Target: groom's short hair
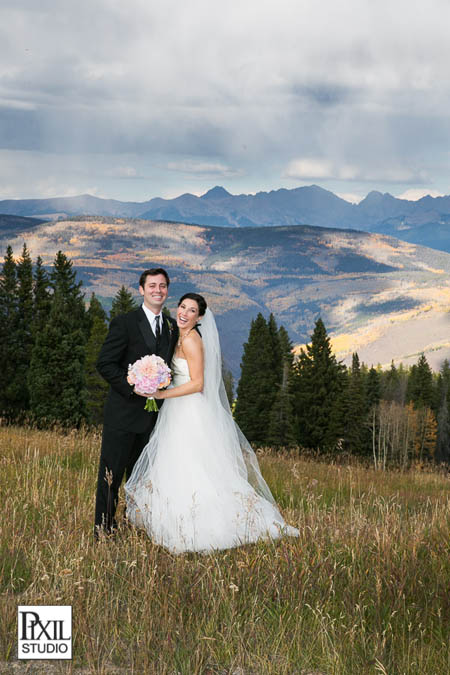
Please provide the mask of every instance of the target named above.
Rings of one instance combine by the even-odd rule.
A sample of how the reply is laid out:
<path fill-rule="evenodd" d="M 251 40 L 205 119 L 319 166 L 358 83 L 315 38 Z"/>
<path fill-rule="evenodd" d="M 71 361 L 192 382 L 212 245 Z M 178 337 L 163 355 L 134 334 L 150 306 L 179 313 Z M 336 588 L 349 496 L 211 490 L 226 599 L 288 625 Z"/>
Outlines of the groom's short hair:
<path fill-rule="evenodd" d="M 152 276 L 163 275 L 166 279 L 168 287 L 170 285 L 170 281 L 169 276 L 166 270 L 162 268 L 152 268 L 144 271 L 141 275 L 139 281 L 139 286 L 144 288 L 146 281 L 147 276 Z"/>

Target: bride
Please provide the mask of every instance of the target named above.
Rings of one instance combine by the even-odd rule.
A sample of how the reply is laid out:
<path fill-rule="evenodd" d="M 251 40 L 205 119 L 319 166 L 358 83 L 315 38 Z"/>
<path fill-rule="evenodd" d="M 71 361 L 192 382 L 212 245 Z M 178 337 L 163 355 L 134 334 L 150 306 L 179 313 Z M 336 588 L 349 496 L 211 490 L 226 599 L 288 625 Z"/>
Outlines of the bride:
<path fill-rule="evenodd" d="M 159 414 L 156 426 L 125 487 L 128 519 L 138 527 L 144 527 L 153 541 L 176 553 L 187 551 L 208 551 L 234 547 L 264 539 L 276 539 L 283 535 L 298 536 L 298 530 L 286 525 L 261 474 L 255 454 L 233 419 L 222 381 L 220 343 L 214 318 L 202 295 L 187 292 L 178 302 L 177 319 L 180 336 L 172 362 L 173 382 L 168 389 L 150 394 L 155 398 L 167 399 Z"/>

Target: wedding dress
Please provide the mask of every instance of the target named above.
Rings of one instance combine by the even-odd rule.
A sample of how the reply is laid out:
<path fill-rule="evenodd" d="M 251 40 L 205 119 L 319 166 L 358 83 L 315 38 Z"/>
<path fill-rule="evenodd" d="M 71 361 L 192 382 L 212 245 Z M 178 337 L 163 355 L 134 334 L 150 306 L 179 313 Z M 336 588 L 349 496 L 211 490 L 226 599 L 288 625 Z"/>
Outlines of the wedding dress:
<path fill-rule="evenodd" d="M 144 527 L 153 541 L 176 553 L 187 551 L 207 552 L 216 549 L 226 549 L 268 538 L 276 539 L 284 535 L 298 536 L 298 530 L 286 525 L 260 472 L 256 457 L 251 447 L 233 420 L 222 381 L 220 348 L 216 325 L 212 312 L 208 309 L 201 321 L 200 331 L 202 336 L 205 360 L 203 392 L 167 399 L 161 409 L 157 423 L 148 443 L 142 452 L 125 487 L 128 519 L 138 527 Z M 187 360 L 175 356 L 172 361 L 173 387 L 190 380 Z"/>

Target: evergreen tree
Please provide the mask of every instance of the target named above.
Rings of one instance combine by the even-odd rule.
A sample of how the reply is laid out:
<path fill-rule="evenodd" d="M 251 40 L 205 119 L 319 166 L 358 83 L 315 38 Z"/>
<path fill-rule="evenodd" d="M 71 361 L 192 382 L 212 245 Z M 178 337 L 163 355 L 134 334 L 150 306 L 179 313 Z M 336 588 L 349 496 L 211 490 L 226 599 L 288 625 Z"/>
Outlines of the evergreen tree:
<path fill-rule="evenodd" d="M 331 350 L 330 341 L 323 322 L 320 318 L 316 322 L 310 345 L 306 345 L 306 351 L 302 349 L 298 359 L 294 366 L 292 385 L 294 408 L 294 413 L 296 420 L 296 435 L 299 444 L 304 447 L 325 450 L 335 448 L 342 431 L 342 420 L 337 413 L 338 404 L 344 387 L 343 381 L 345 370 L 342 365 L 337 363 L 336 359 Z M 334 407 L 335 413 L 331 415 Z"/>
<path fill-rule="evenodd" d="M 73 268 L 73 263 L 60 250 L 56 255 L 52 271 L 50 275 L 50 284 L 54 294 L 60 293 L 65 308 L 70 315 L 71 324 L 74 328 L 81 329 L 85 335 L 89 331 L 89 321 L 85 306 L 84 296 L 81 290 L 82 286 L 82 282 L 76 280 L 76 272 Z"/>
<path fill-rule="evenodd" d="M 381 395 L 381 399 L 388 401 L 394 401 L 401 404 L 400 397 L 400 377 L 396 367 L 393 360 L 392 360 L 389 372 L 383 374 L 382 382 Z"/>
<path fill-rule="evenodd" d="M 90 300 L 88 310 L 87 308 L 88 323 L 91 331 L 95 319 L 100 318 L 105 325 L 107 334 L 107 315 L 100 301 L 97 297 L 93 291 Z"/>
<path fill-rule="evenodd" d="M 32 261 L 26 245 L 24 243 L 22 255 L 17 264 L 18 299 L 17 312 L 15 359 L 16 364 L 14 378 L 11 384 L 11 403 L 14 419 L 22 415 L 29 409 L 29 394 L 27 380 L 27 376 L 29 368 L 33 343 L 33 276 Z"/>
<path fill-rule="evenodd" d="M 272 337 L 267 323 L 260 312 L 256 319 L 252 321 L 248 341 L 244 345 L 244 351 L 241 366 L 241 377 L 238 385 L 235 412 L 236 421 L 249 441 L 262 445 L 267 444 L 267 430 L 270 413 L 276 395 L 277 375 L 273 368 Z"/>
<path fill-rule="evenodd" d="M 279 384 L 273 404 L 270 413 L 267 440 L 268 444 L 275 447 L 288 447 L 296 445 L 296 440 L 294 428 L 292 397 L 290 386 L 290 369 L 286 360 L 283 364 L 283 378 L 281 384 Z"/>
<path fill-rule="evenodd" d="M 17 338 L 18 312 L 18 291 L 16 265 L 13 254 L 12 247 L 8 245 L 0 278 L 0 415 L 12 419 L 14 412 L 15 385 Z"/>
<path fill-rule="evenodd" d="M 33 295 L 34 299 L 33 314 L 33 332 L 35 336 L 42 331 L 49 317 L 51 306 L 51 296 L 49 291 L 50 283 L 49 278 L 43 266 L 42 259 L 38 256 L 34 273 Z"/>
<path fill-rule="evenodd" d="M 370 410 L 380 402 L 381 396 L 381 377 L 379 371 L 372 366 L 369 371 L 367 376 L 366 385 L 366 397 L 367 409 Z"/>
<path fill-rule="evenodd" d="M 82 419 L 86 418 L 86 400 L 84 363 L 85 355 L 86 334 L 88 330 L 88 321 L 81 289 L 81 282 L 77 282 L 72 263 L 60 250 L 56 256 L 50 278 L 53 293 L 49 318 L 44 327 L 36 336 L 36 340 L 33 348 L 29 374 L 30 405 L 33 416 L 40 424 L 51 424 L 58 422 L 64 425 L 78 426 Z"/>
<path fill-rule="evenodd" d="M 437 430 L 436 451 L 435 455 L 438 462 L 450 462 L 450 420 L 448 396 L 447 391 L 442 399 L 437 418 Z"/>
<path fill-rule="evenodd" d="M 436 461 L 441 462 L 450 462 L 450 403 L 449 399 L 450 383 L 450 365 L 447 358 L 442 365 L 438 376 L 437 387 L 437 397 L 438 401 L 437 410 L 437 430 L 436 453 Z"/>
<path fill-rule="evenodd" d="M 349 401 L 350 371 L 344 365 L 337 374 L 336 394 L 332 397 L 329 416 L 328 428 L 323 441 L 324 448 L 339 451 L 344 450 L 347 425 L 346 418 L 349 407 Z"/>
<path fill-rule="evenodd" d="M 41 427 L 59 423 L 64 426 L 77 427 L 86 417 L 84 368 L 85 346 L 84 334 L 81 326 L 75 328 L 69 309 L 69 304 L 63 294 L 62 289 L 57 289 L 54 295 L 49 319 L 44 328 L 38 335 L 33 349 L 29 375 L 30 399 L 30 407 L 34 418 Z"/>
<path fill-rule="evenodd" d="M 283 378 L 283 361 L 280 342 L 279 331 L 273 314 L 271 313 L 267 323 L 270 337 L 270 345 L 272 356 L 272 370 L 275 382 L 280 386 Z"/>
<path fill-rule="evenodd" d="M 76 280 L 76 272 L 73 268 L 73 263 L 68 257 L 59 250 L 55 257 L 53 268 L 50 274 L 50 284 L 54 294 L 59 291 L 64 302 L 67 311 L 71 313 L 72 324 L 82 330 L 87 340 L 89 330 L 89 326 L 84 301 L 84 297 L 81 290 L 82 282 Z"/>
<path fill-rule="evenodd" d="M 432 408 L 435 400 L 433 382 L 433 375 L 429 365 L 423 352 L 419 358 L 417 364 L 412 366 L 408 381 L 407 390 L 407 400 L 412 402 L 415 408 L 427 407 Z"/>
<path fill-rule="evenodd" d="M 112 305 L 110 313 L 110 320 L 121 314 L 125 314 L 137 308 L 138 306 L 133 296 L 129 290 L 123 285 L 121 287 L 113 299 Z"/>
<path fill-rule="evenodd" d="M 436 384 L 435 389 L 435 401 L 434 406 L 435 410 L 439 410 L 442 402 L 443 397 L 447 395 L 450 390 L 450 363 L 448 359 L 445 359 L 441 366 L 440 370 L 437 376 Z"/>
<path fill-rule="evenodd" d="M 357 353 L 353 353 L 352 358 L 352 364 L 349 375 L 347 391 L 347 408 L 345 418 L 345 446 L 348 451 L 354 454 L 361 454 L 365 452 L 365 428 L 367 405 L 363 376 L 361 370 L 359 358 Z"/>
<path fill-rule="evenodd" d="M 225 391 L 227 395 L 227 398 L 231 408 L 233 408 L 234 400 L 234 382 L 232 372 L 225 365 L 225 364 L 222 358 L 222 375 Z"/>
<path fill-rule="evenodd" d="M 405 405 L 406 401 L 406 394 L 409 375 L 409 369 L 404 367 L 402 363 L 400 363 L 397 370 L 399 381 L 397 399 L 401 405 Z"/>
<path fill-rule="evenodd" d="M 76 277 L 76 272 L 73 268 L 73 263 L 62 251 L 58 251 L 55 257 L 53 268 L 50 274 L 51 285 L 54 291 L 60 290 L 63 297 L 71 302 L 76 303 L 76 300 L 82 297 L 81 288 L 83 282 L 77 282 Z"/>
<path fill-rule="evenodd" d="M 275 447 L 289 447 L 296 444 L 296 440 L 294 428 L 293 407 L 291 388 L 291 381 L 293 360 L 292 343 L 286 330 L 282 325 L 278 330 L 278 341 L 279 347 L 278 351 L 282 372 L 282 377 L 277 389 L 273 405 L 270 413 L 269 424 L 267 439 L 268 444 Z"/>
<path fill-rule="evenodd" d="M 107 335 L 107 327 L 106 314 L 94 293 L 92 293 L 88 313 L 90 332 L 88 341 L 86 347 L 85 372 L 87 395 L 87 413 L 89 422 L 95 424 L 100 424 L 103 418 L 103 409 L 108 389 L 108 385 L 97 371 L 96 364 L 101 347 Z"/>
<path fill-rule="evenodd" d="M 293 364 L 294 356 L 292 350 L 293 346 L 288 334 L 287 330 L 281 325 L 278 331 L 278 335 L 280 347 L 281 356 L 283 363 L 288 365 L 289 373 Z"/>

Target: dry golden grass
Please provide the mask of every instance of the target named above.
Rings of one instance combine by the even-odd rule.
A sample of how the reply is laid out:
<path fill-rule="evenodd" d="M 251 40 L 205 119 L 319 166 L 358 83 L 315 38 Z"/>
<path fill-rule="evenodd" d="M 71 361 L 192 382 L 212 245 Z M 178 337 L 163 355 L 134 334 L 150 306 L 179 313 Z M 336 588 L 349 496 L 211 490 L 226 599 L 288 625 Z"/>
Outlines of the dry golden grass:
<path fill-rule="evenodd" d="M 260 457 L 263 471 L 289 523 L 299 526 L 301 537 L 204 555 L 197 554 L 173 555 L 152 544 L 144 534 L 131 530 L 120 531 L 114 540 L 93 544 L 92 517 L 100 437 L 94 433 L 61 433 L 0 426 L 0 491 L 3 517 L 0 522 L 0 661 L 15 663 L 17 604 L 69 604 L 73 606 L 74 664 L 57 663 L 60 672 L 82 669 L 87 673 L 212 674 L 267 674 L 318 673 L 330 675 L 383 673 L 442 675 L 449 672 L 450 504 L 448 475 L 439 472 L 379 473 L 360 466 L 329 465 L 295 456 L 266 453 Z"/>

